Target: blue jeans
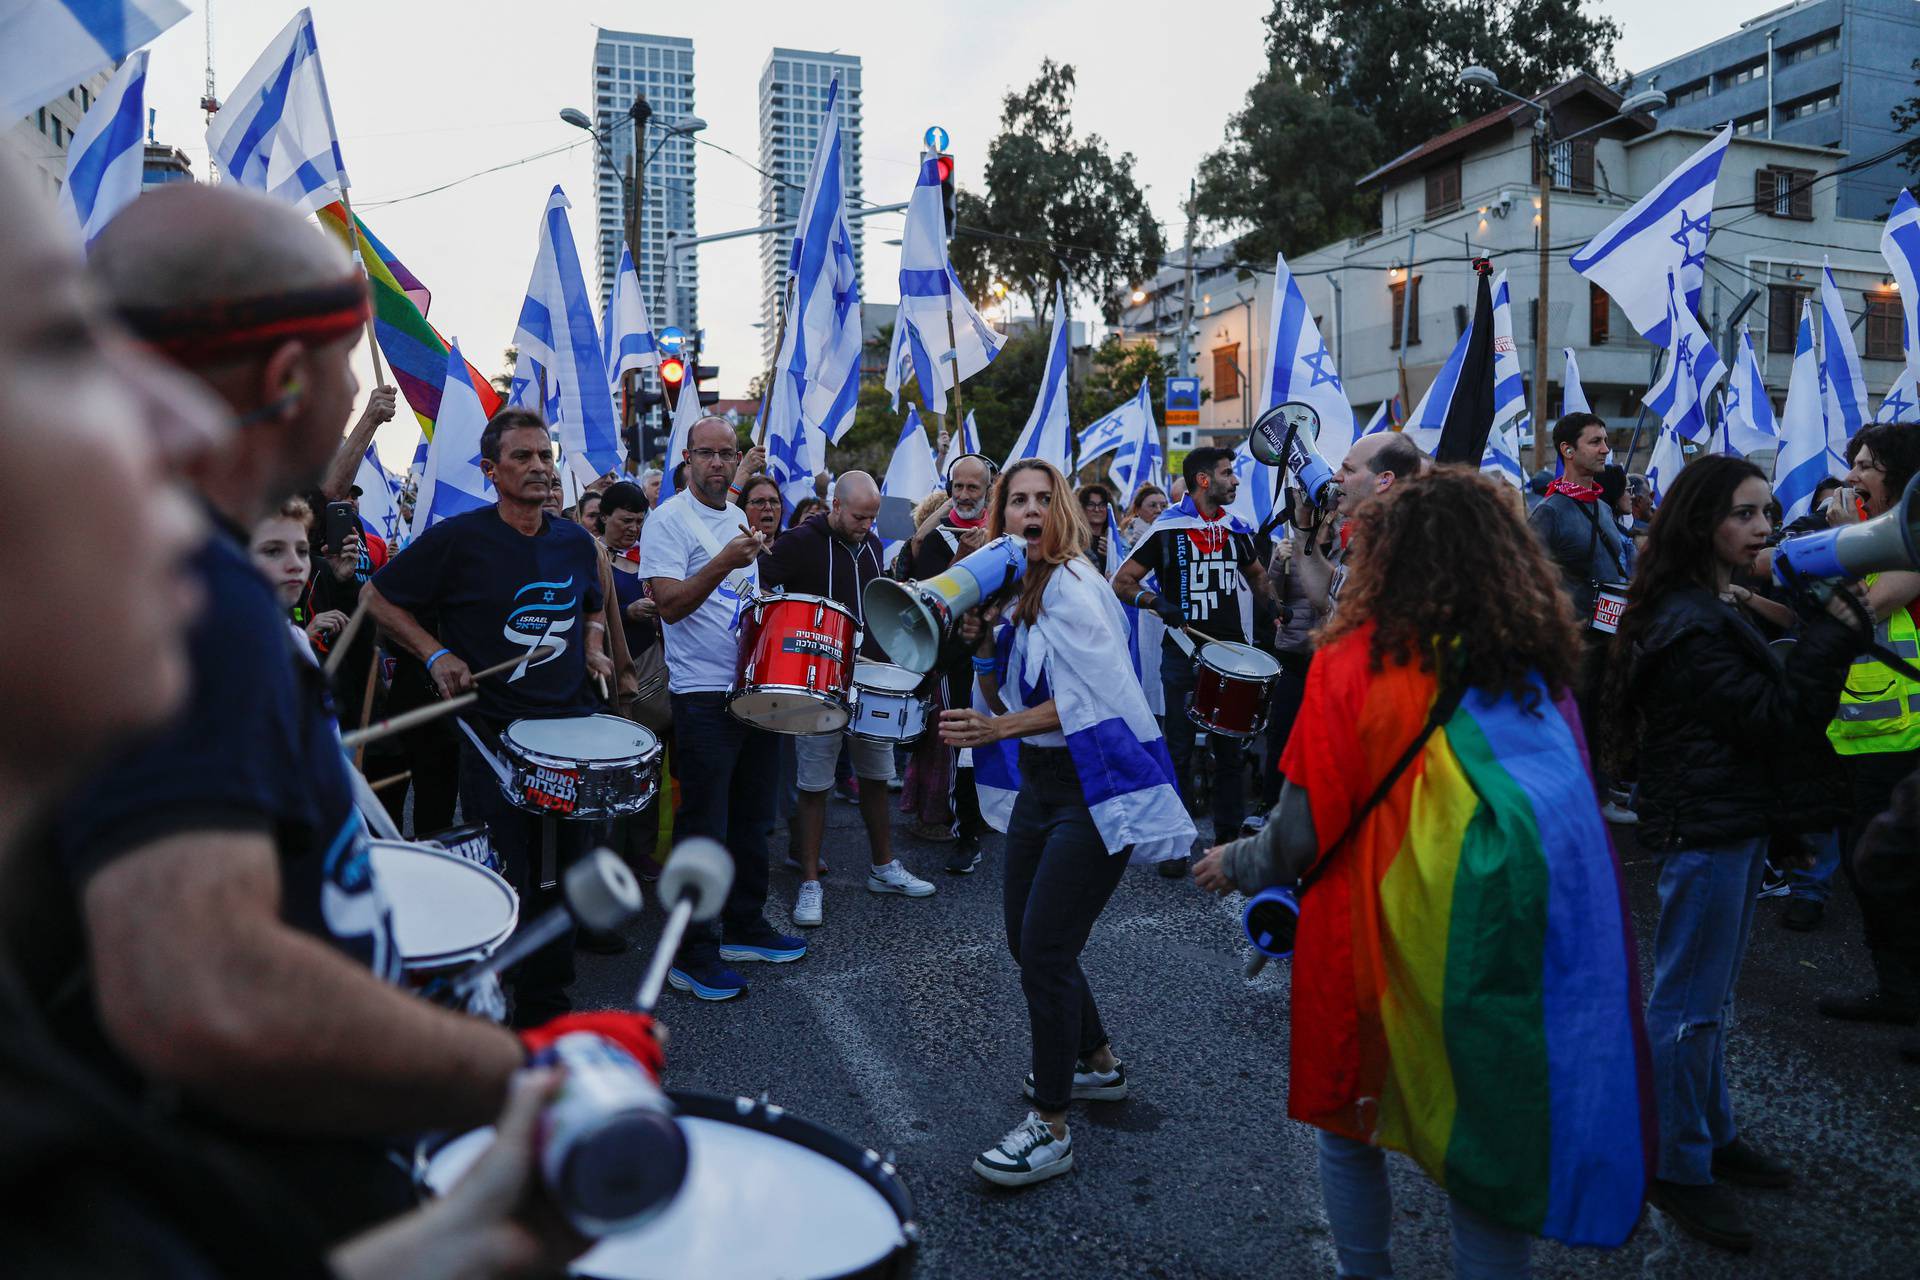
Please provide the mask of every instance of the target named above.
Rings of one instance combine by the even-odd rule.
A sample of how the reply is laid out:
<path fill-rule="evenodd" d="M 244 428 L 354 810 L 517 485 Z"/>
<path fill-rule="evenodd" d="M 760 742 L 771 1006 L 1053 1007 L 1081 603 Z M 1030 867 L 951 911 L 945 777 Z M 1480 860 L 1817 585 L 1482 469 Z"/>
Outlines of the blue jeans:
<path fill-rule="evenodd" d="M 1840 833 L 1836 830 L 1819 833 L 1802 834 L 1801 840 L 1816 853 L 1814 865 L 1808 869 L 1791 868 L 1787 874 L 1791 897 L 1808 899 L 1823 904 L 1829 899 L 1833 879 L 1840 866 Z"/>
<path fill-rule="evenodd" d="M 1082 788 L 1065 749 L 1038 750 L 1023 746 L 1019 756 L 1022 784 L 1007 827 L 1003 908 L 1008 947 L 1017 964 L 1029 1012 L 1035 1106 L 1047 1112 L 1064 1112 L 1069 1105 L 1076 1059 L 1087 1057 L 1109 1042 L 1079 959 L 1094 923 L 1122 878 L 1129 858 L 1125 852 L 1109 853 L 1085 804 Z"/>
<path fill-rule="evenodd" d="M 762 916 L 769 884 L 767 838 L 774 808 L 773 783 L 779 772 L 779 742 L 776 735 L 748 726 L 727 712 L 724 692 L 672 693 L 671 699 L 681 797 L 674 824 L 675 840 L 696 836 L 707 836 L 725 845 L 734 865 L 734 879 L 716 926 L 690 924 L 678 953 L 678 964 L 718 965 L 720 936 L 746 941 L 772 931 Z"/>
<path fill-rule="evenodd" d="M 1197 727 L 1187 714 L 1187 702 L 1196 685 L 1195 661 L 1171 648 L 1163 650 L 1161 673 L 1165 697 L 1164 729 L 1167 747 L 1182 798 L 1190 802 L 1193 788 L 1192 759 Z M 1245 814 L 1245 784 L 1242 742 L 1216 733 L 1207 737 L 1214 764 L 1211 810 L 1215 842 L 1236 839 Z"/>
<path fill-rule="evenodd" d="M 1324 1204 L 1335 1243 L 1341 1277 L 1392 1277 L 1391 1252 L 1392 1203 L 1384 1151 L 1323 1130 L 1315 1131 Z M 1454 1276 L 1459 1280 L 1505 1280 L 1529 1276 L 1531 1238 L 1525 1233 L 1494 1222 L 1450 1197 L 1449 1206 Z"/>
<path fill-rule="evenodd" d="M 1710 1185 L 1712 1152 L 1737 1136 L 1724 1073 L 1725 1038 L 1732 1011 L 1734 989 L 1751 929 L 1764 859 L 1765 837 L 1754 837 L 1727 845 L 1663 855 L 1658 887 L 1661 909 L 1654 934 L 1655 972 L 1646 1014 L 1660 1132 L 1657 1177 L 1687 1185 Z"/>

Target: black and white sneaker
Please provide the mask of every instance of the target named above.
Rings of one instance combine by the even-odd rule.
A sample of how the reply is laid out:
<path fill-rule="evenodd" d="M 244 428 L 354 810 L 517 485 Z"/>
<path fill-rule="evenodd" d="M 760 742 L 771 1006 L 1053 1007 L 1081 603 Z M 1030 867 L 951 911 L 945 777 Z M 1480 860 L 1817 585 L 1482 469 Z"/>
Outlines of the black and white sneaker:
<path fill-rule="evenodd" d="M 1056 1138 L 1050 1126 L 1036 1113 L 1032 1111 L 997 1144 L 984 1152 L 973 1163 L 973 1170 L 983 1178 L 1000 1186 L 1019 1187 L 1033 1184 L 1070 1171 L 1073 1166 L 1071 1134 Z"/>
<path fill-rule="evenodd" d="M 1791 884 L 1786 873 L 1775 866 L 1769 857 L 1764 861 L 1761 886 L 1756 896 L 1760 899 L 1789 896 L 1791 892 Z"/>
<path fill-rule="evenodd" d="M 1124 1062 L 1116 1061 L 1114 1069 L 1105 1072 L 1092 1070 L 1083 1062 L 1076 1062 L 1071 1093 L 1072 1101 L 1097 1101 L 1110 1102 L 1123 1100 L 1129 1095 Z M 1035 1099 L 1035 1079 L 1029 1072 L 1024 1078 L 1023 1089 L 1029 1099 Z"/>
<path fill-rule="evenodd" d="M 982 855 L 981 842 L 977 836 L 962 836 L 957 842 L 945 865 L 946 873 L 960 875 L 971 874 L 979 865 Z"/>

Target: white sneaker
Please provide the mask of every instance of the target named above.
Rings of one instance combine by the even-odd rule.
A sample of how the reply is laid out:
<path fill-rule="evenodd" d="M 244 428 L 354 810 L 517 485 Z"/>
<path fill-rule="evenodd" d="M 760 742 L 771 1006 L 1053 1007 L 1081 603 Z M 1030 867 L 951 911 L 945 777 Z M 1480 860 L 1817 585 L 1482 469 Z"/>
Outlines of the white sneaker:
<path fill-rule="evenodd" d="M 823 921 L 823 892 L 821 884 L 817 881 L 802 881 L 799 887 L 791 914 L 792 923 L 797 926 L 812 927 L 821 925 Z"/>
<path fill-rule="evenodd" d="M 1638 814 L 1610 798 L 1601 808 L 1603 819 L 1609 823 L 1619 825 L 1632 825 L 1638 822 Z"/>
<path fill-rule="evenodd" d="M 936 891 L 935 885 L 912 875 L 897 858 L 884 865 L 870 867 L 866 887 L 873 893 L 893 893 L 915 898 L 930 896 Z"/>
<path fill-rule="evenodd" d="M 1123 1062 L 1117 1061 L 1113 1070 L 1103 1072 L 1094 1070 L 1077 1061 L 1075 1065 L 1070 1097 L 1074 1101 L 1120 1101 L 1128 1097 L 1128 1086 Z M 1024 1077 L 1023 1089 L 1028 1099 L 1035 1099 L 1035 1080 L 1031 1072 Z"/>
<path fill-rule="evenodd" d="M 985 1179 L 998 1185 L 1012 1187 L 1029 1185 L 1070 1171 L 1073 1165 L 1071 1134 L 1056 1139 L 1049 1125 L 1031 1110 L 1022 1122 L 1013 1129 L 995 1146 L 982 1153 L 973 1163 L 973 1170 Z"/>

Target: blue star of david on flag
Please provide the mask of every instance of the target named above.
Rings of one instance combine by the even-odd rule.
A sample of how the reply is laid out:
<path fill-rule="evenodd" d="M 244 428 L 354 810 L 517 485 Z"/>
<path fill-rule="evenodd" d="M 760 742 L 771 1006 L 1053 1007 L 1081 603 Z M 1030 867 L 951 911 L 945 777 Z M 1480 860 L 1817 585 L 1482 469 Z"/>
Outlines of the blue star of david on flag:
<path fill-rule="evenodd" d="M 1692 218 L 1682 208 L 1679 212 L 1681 226 L 1670 238 L 1682 248 L 1682 266 L 1702 265 L 1705 259 L 1705 245 L 1710 234 L 1711 209 L 1697 219 Z M 1697 234 L 1700 238 L 1699 247 L 1693 248 L 1692 237 Z"/>
<path fill-rule="evenodd" d="M 1310 353 L 1303 353 L 1300 357 L 1301 362 L 1311 369 L 1312 375 L 1309 387 L 1330 384 L 1337 388 L 1341 386 L 1340 380 L 1337 374 L 1328 364 L 1332 358 L 1327 346 L 1322 340 L 1318 350 Z"/>

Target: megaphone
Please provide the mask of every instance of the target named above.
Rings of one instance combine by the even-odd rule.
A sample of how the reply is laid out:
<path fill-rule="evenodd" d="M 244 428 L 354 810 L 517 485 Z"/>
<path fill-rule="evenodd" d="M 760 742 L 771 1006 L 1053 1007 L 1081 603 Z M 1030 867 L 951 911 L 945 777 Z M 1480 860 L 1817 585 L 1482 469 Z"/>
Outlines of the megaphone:
<path fill-rule="evenodd" d="M 1007 533 L 951 565 L 945 572 L 925 581 L 899 582 L 880 577 L 870 582 L 861 596 L 864 625 L 895 664 L 917 673 L 926 673 L 934 666 L 942 642 L 955 617 L 1022 577 L 1028 562 L 1024 539 Z"/>
<path fill-rule="evenodd" d="M 1256 953 L 1247 966 L 1246 977 L 1250 980 L 1257 976 L 1271 959 L 1288 959 L 1293 953 L 1300 912 L 1296 890 L 1289 885 L 1264 889 L 1250 899 L 1243 914 L 1243 928 Z"/>
<path fill-rule="evenodd" d="M 1852 580 L 1883 570 L 1912 570 L 1920 568 L 1920 505 L 1916 505 L 1916 492 L 1920 490 L 1920 474 L 1910 480 L 1898 503 L 1885 513 L 1862 522 L 1785 539 L 1774 549 L 1775 580 L 1787 585 L 1799 580 Z"/>
<path fill-rule="evenodd" d="M 1248 447 L 1254 458 L 1265 465 L 1283 467 L 1304 492 L 1312 505 L 1325 509 L 1334 501 L 1335 473 L 1318 452 L 1314 443 L 1321 425 L 1317 410 L 1302 402 L 1288 400 L 1260 414 L 1249 431 Z"/>

